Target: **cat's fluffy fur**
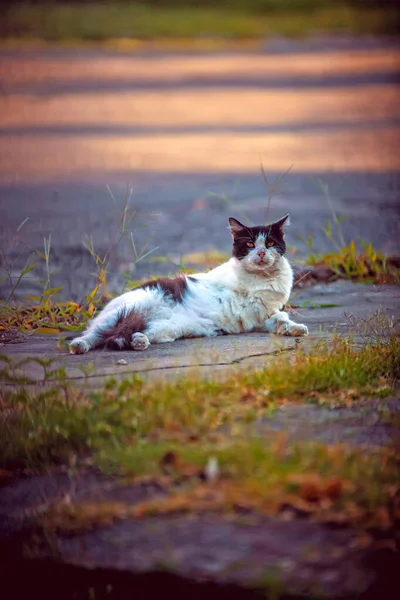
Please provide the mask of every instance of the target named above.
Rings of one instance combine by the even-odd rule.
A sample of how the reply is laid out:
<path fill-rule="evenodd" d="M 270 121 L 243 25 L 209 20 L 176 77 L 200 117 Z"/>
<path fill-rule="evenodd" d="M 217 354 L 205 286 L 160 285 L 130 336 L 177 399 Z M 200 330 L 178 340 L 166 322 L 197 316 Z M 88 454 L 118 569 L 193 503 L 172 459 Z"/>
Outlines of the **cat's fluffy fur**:
<path fill-rule="evenodd" d="M 292 322 L 282 309 L 288 300 L 292 288 L 293 272 L 285 256 L 284 226 L 287 221 L 288 216 L 268 226 L 248 227 L 233 218 L 228 219 L 233 240 L 233 256 L 229 261 L 208 272 L 189 276 L 182 274 L 174 278 L 151 281 L 114 299 L 92 320 L 84 333 L 70 343 L 70 352 L 76 355 L 100 346 L 106 346 L 121 349 L 145 350 L 151 343 L 171 342 L 179 338 L 210 336 L 256 331 L 263 331 L 282 335 L 301 336 L 308 334 L 307 326 Z"/>

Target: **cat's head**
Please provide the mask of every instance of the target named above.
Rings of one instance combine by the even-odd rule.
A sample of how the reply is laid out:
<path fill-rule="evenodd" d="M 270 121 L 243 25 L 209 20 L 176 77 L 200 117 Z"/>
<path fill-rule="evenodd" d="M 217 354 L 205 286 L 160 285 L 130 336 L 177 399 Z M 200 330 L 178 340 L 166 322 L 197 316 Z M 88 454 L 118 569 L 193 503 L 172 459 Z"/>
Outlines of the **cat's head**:
<path fill-rule="evenodd" d="M 286 251 L 286 246 L 284 238 L 284 228 L 288 223 L 288 219 L 289 215 L 286 216 L 276 222 L 266 226 L 258 226 L 252 227 L 244 225 L 237 220 L 231 217 L 229 219 L 229 224 L 233 240 L 233 248 L 232 255 L 239 261 L 246 271 L 257 273 L 263 271 L 268 271 L 276 266 Z"/>

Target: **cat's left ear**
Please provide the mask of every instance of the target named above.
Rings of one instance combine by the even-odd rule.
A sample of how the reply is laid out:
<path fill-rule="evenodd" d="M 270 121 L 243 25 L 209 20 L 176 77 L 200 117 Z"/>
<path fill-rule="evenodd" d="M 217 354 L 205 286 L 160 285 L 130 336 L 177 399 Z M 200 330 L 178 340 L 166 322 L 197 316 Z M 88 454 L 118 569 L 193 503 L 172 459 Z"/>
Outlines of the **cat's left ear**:
<path fill-rule="evenodd" d="M 246 228 L 243 224 L 238 221 L 237 219 L 230 217 L 229 220 L 229 225 L 230 229 L 233 239 L 241 235 Z"/>
<path fill-rule="evenodd" d="M 281 219 L 273 224 L 272 227 L 277 228 L 278 228 L 282 235 L 284 235 L 287 228 L 290 224 L 290 218 L 288 213 L 286 216 L 285 216 Z"/>

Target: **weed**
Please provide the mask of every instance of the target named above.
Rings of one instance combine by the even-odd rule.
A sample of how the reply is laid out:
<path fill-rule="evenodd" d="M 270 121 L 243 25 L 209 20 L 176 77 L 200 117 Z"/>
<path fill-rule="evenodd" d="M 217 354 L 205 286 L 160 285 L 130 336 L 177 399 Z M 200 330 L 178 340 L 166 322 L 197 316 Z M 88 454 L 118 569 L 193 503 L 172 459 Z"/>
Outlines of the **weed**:
<path fill-rule="evenodd" d="M 386 529 L 395 517 L 389 513 L 385 506 L 393 495 L 393 485 L 398 474 L 399 460 L 394 452 L 386 450 L 378 450 L 367 455 L 359 450 L 337 446 L 329 447 L 313 443 L 298 445 L 285 444 L 279 440 L 269 443 L 259 439 L 249 439 L 223 446 L 217 453 L 223 469 L 223 475 L 219 481 L 211 484 L 203 483 L 194 474 L 196 469 L 190 469 L 190 479 L 182 479 L 190 466 L 190 459 L 204 464 L 209 448 L 192 447 L 185 454 L 186 462 L 176 468 L 168 482 L 164 479 L 169 488 L 167 495 L 147 500 L 133 506 L 122 502 L 77 503 L 61 502 L 50 508 L 45 518 L 45 526 L 51 530 L 72 533 L 77 533 L 99 526 L 108 525 L 116 520 L 132 517 L 139 519 L 156 515 L 167 515 L 192 512 L 240 513 L 244 512 L 279 515 L 284 513 L 287 521 L 287 515 L 301 514 L 322 522 L 356 526 L 360 529 L 376 527 Z M 131 449 L 132 459 L 137 455 L 136 449 Z"/>
<path fill-rule="evenodd" d="M 382 284 L 387 283 L 398 283 L 400 280 L 400 268 L 387 259 L 384 254 L 374 249 L 371 243 L 368 244 L 361 240 L 363 251 L 359 252 L 353 239 L 348 245 L 335 252 L 318 255 L 311 254 L 307 257 L 306 264 L 312 266 L 325 266 L 332 270 L 332 275 L 342 278 L 349 279 L 361 282 Z"/>
<path fill-rule="evenodd" d="M 272 183 L 269 182 L 262 163 L 260 163 L 260 169 L 266 186 L 268 190 L 267 206 L 265 216 L 265 224 L 267 224 L 269 220 L 269 215 L 270 207 L 273 196 L 282 191 L 283 185 L 282 183 L 283 179 L 289 174 L 293 167 L 293 163 L 284 173 L 278 175 Z"/>
<path fill-rule="evenodd" d="M 278 515 L 306 515 L 324 522 L 355 525 L 359 527 L 386 527 L 393 517 L 388 512 L 399 467 L 397 454 L 388 448 L 362 450 L 344 446 L 329 446 L 314 442 L 290 443 L 286 434 L 271 434 L 268 425 L 271 409 L 288 402 L 308 400 L 335 406 L 353 404 L 370 395 L 390 395 L 400 379 L 400 343 L 398 323 L 379 314 L 376 318 L 359 322 L 360 331 L 375 331 L 372 341 L 361 346 L 350 339 L 335 338 L 329 343 L 317 345 L 307 355 L 300 349 L 261 369 L 237 372 L 220 381 L 185 378 L 172 382 L 145 382 L 135 374 L 119 382 L 111 378 L 102 389 L 76 388 L 67 381 L 65 371 L 50 360 L 34 360 L 43 371 L 43 385 L 24 376 L 22 368 L 28 359 L 17 362 L 2 356 L 4 368 L 0 370 L 0 468 L 39 469 L 60 462 L 77 470 L 88 458 L 103 470 L 124 476 L 152 477 L 165 483 L 167 495 L 132 507 L 123 503 L 76 504 L 64 501 L 51 508 L 45 516 L 45 527 L 51 530 L 77 532 L 112 523 L 115 519 L 195 511 L 239 513 L 247 511 Z M 390 420 L 390 413 L 382 402 L 384 420 Z"/>
<path fill-rule="evenodd" d="M 14 269 L 14 263 L 9 262 L 6 252 L 2 251 L 0 252 L 1 260 L 1 271 L 3 271 L 5 276 L 0 281 L 2 283 L 7 280 L 8 281 L 10 290 L 8 295 L 0 308 L 2 310 L 10 305 L 15 303 L 15 293 L 23 278 L 31 272 L 36 267 L 36 263 L 32 264 L 32 260 L 36 253 L 34 251 L 29 253 L 24 266 L 16 278 L 13 275 Z M 17 228 L 14 238 L 17 238 L 18 243 L 18 234 L 29 219 L 27 217 Z M 21 258 L 18 254 L 17 259 Z M 14 277 L 17 281 L 13 282 Z"/>
<path fill-rule="evenodd" d="M 111 240 L 103 256 L 95 251 L 93 240 L 91 236 L 87 236 L 84 241 L 84 245 L 92 257 L 97 268 L 97 285 L 86 299 L 90 302 L 99 296 L 105 298 L 110 298 L 111 296 L 107 289 L 107 275 L 111 257 L 115 252 L 124 237 L 128 237 L 133 256 L 133 264 L 134 266 L 159 248 L 157 247 L 148 250 L 148 241 L 138 252 L 135 244 L 133 232 L 129 230 L 130 225 L 137 215 L 135 210 L 128 212 L 133 190 L 127 185 L 122 211 L 115 230 L 111 238 Z M 124 290 L 133 286 L 139 282 L 132 280 L 129 273 L 123 273 L 126 279 Z M 117 201 L 110 187 L 107 184 L 107 188 L 114 203 L 117 207 Z"/>
<path fill-rule="evenodd" d="M 14 265 L 9 263 L 5 254 L 1 254 L 2 261 L 1 268 L 5 274 L 5 279 L 9 282 L 10 290 L 8 295 L 0 307 L 0 330 L 19 330 L 25 334 L 40 333 L 58 333 L 62 331 L 79 331 L 93 315 L 96 309 L 102 307 L 111 296 L 107 286 L 107 276 L 110 263 L 123 239 L 128 239 L 133 257 L 133 270 L 137 264 L 159 248 L 148 249 L 149 241 L 138 251 L 130 226 L 137 215 L 136 210 L 130 210 L 130 203 L 132 195 L 132 189 L 127 185 L 122 210 L 107 248 L 103 254 L 96 251 L 92 236 L 88 235 L 82 242 L 93 259 L 96 269 L 96 278 L 94 287 L 81 302 L 61 302 L 56 299 L 57 294 L 62 291 L 63 287 L 51 287 L 51 278 L 57 271 L 51 268 L 51 235 L 44 239 L 44 249 L 43 253 L 37 250 L 29 254 L 26 264 L 13 282 Z M 16 292 L 22 280 L 38 266 L 38 262 L 32 263 L 33 256 L 37 256 L 44 264 L 45 279 L 36 279 L 43 291 L 38 295 L 29 295 L 25 297 L 29 304 L 25 306 L 16 300 Z M 123 273 L 126 280 L 124 290 L 133 287 L 139 283 L 131 278 L 130 273 Z M 107 186 L 110 196 L 117 207 L 117 202 L 111 188 Z M 21 230 L 27 219 L 17 228 L 17 233 Z"/>
<path fill-rule="evenodd" d="M 80 331 L 97 310 L 112 296 L 107 286 L 108 282 L 107 277 L 111 261 L 123 239 L 128 240 L 132 255 L 132 269 L 142 260 L 149 257 L 158 247 L 149 249 L 149 241 L 139 250 L 130 227 L 137 215 L 137 210 L 130 210 L 130 203 L 132 196 L 132 189 L 127 185 L 121 214 L 106 250 L 102 254 L 97 251 L 92 237 L 88 235 L 83 242 L 85 247 L 93 259 L 96 269 L 96 280 L 93 289 L 79 302 L 61 302 L 55 299 L 63 287 L 51 287 L 51 278 L 56 272 L 51 266 L 51 236 L 44 239 L 44 251 L 34 251 L 29 254 L 24 266 L 18 275 L 14 278 L 15 266 L 8 262 L 6 253 L 1 253 L 1 268 L 5 276 L 0 282 L 9 281 L 9 292 L 0 308 L 0 331 L 19 331 L 28 335 L 36 333 L 57 333 L 63 331 Z M 359 252 L 354 241 L 346 245 L 341 228 L 342 216 L 337 216 L 330 197 L 328 186 L 319 180 L 315 183 L 320 187 L 332 213 L 332 221 L 328 221 L 323 230 L 326 236 L 337 249 L 333 252 L 319 256 L 313 252 L 313 238 L 311 234 L 306 239 L 302 239 L 310 252 L 305 263 L 314 266 L 323 265 L 331 269 L 333 276 L 342 277 L 364 282 L 389 283 L 398 282 L 400 278 L 400 269 L 398 263 L 388 258 L 373 248 L 372 244 L 361 241 L 363 252 Z M 150 257 L 153 262 L 171 263 L 175 269 L 188 273 L 196 272 L 187 265 L 213 267 L 227 259 L 228 255 L 215 251 L 210 251 L 205 253 L 193 253 L 181 258 L 178 264 L 167 257 Z M 41 284 L 42 292 L 38 295 L 27 295 L 28 305 L 20 304 L 16 298 L 16 292 L 23 279 L 27 276 L 31 277 L 39 262 L 33 262 L 35 255 L 44 263 L 45 279 L 37 281 Z M 260 167 L 265 184 L 268 190 L 266 213 L 265 217 L 268 221 L 270 205 L 273 196 L 282 190 L 284 177 L 290 172 L 292 166 L 270 183 L 261 162 Z M 132 278 L 131 273 L 124 272 L 125 284 L 122 291 L 133 288 L 141 282 Z M 211 194 L 226 204 L 232 201 L 225 195 Z M 117 201 L 110 187 L 106 186 L 116 207 Z M 20 232 L 27 220 L 26 218 L 17 229 L 16 235 Z"/>
<path fill-rule="evenodd" d="M 95 392 L 78 390 L 67 384 L 64 371 L 45 361 L 35 361 L 45 370 L 44 380 L 48 385 L 37 388 L 21 375 L 21 363 L 11 364 L 9 359 L 3 358 L 4 367 L 0 372 L 3 385 L 1 411 L 13 415 L 13 419 L 3 419 L 0 428 L 0 454 L 3 467 L 9 463 L 32 466 L 63 459 L 68 448 L 81 453 L 91 449 L 101 463 L 112 468 L 133 468 L 136 473 L 154 472 L 161 453 L 167 451 L 169 445 L 182 444 L 191 447 L 197 439 L 207 446 L 215 436 L 225 431 L 232 438 L 240 437 L 243 429 L 270 413 L 270 409 L 286 401 L 299 401 L 311 398 L 318 403 L 328 402 L 334 405 L 349 401 L 348 391 L 352 389 L 352 402 L 371 394 L 388 395 L 400 377 L 400 340 L 397 334 L 399 324 L 390 322 L 388 329 L 373 341 L 360 347 L 349 339 L 335 338 L 331 343 L 318 345 L 308 355 L 299 349 L 260 370 L 237 373 L 220 382 L 186 378 L 172 382 L 145 383 L 136 375 L 119 382 L 110 379 L 103 390 Z M 6 387 L 7 382 L 24 387 Z"/>
<path fill-rule="evenodd" d="M 346 217 L 344 215 L 338 216 L 334 208 L 330 195 L 328 186 L 318 178 L 315 183 L 321 190 L 332 214 L 332 220 L 328 220 L 322 230 L 325 236 L 334 246 L 335 250 L 327 253 L 318 254 L 313 251 L 314 245 L 313 235 L 309 234 L 307 238 L 297 236 L 307 248 L 309 253 L 304 264 L 315 267 L 322 266 L 326 267 L 332 271 L 332 278 L 338 277 L 366 283 L 398 283 L 400 279 L 400 269 L 398 260 L 386 257 L 383 253 L 374 248 L 372 244 L 360 239 L 361 251 L 357 246 L 354 240 L 346 243 L 341 224 Z"/>

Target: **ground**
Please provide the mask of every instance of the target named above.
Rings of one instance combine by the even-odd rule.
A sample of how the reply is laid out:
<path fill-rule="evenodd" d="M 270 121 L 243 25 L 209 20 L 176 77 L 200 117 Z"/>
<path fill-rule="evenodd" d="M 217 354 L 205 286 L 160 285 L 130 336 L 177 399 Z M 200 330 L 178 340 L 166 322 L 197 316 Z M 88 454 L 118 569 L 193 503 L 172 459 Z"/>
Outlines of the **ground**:
<path fill-rule="evenodd" d="M 152 345 L 144 352 L 121 351 L 117 352 L 105 349 L 78 356 L 69 355 L 66 343 L 60 351 L 57 341 L 59 336 L 31 334 L 23 343 L 3 344 L 3 350 L 7 355 L 20 359 L 31 357 L 42 359 L 55 359 L 55 367 L 65 367 L 71 380 L 91 382 L 96 387 L 101 386 L 111 376 L 122 379 L 128 374 L 135 373 L 150 378 L 175 378 L 193 372 L 207 376 L 225 376 L 242 368 L 263 366 L 269 358 L 281 352 L 290 352 L 299 345 L 309 349 L 319 340 L 328 340 L 334 332 L 350 335 L 355 333 L 345 317 L 353 315 L 363 318 L 373 315 L 381 306 L 388 317 L 399 317 L 398 307 L 399 289 L 395 286 L 378 286 L 342 281 L 327 284 L 320 284 L 294 293 L 295 298 L 293 302 L 298 308 L 294 309 L 293 320 L 306 324 L 311 335 L 306 338 L 296 338 L 271 336 L 263 333 L 258 333 L 180 340 L 173 343 Z M 24 374 L 36 381 L 43 380 L 43 368 L 38 364 L 28 364 L 23 367 Z M 82 372 L 82 368 L 93 364 L 94 368 L 89 374 Z M 71 338 L 71 334 L 62 336 Z M 122 360 L 127 364 L 118 364 Z"/>
<path fill-rule="evenodd" d="M 340 224 L 346 242 L 361 237 L 389 255 L 398 253 L 399 146 L 398 42 L 391 40 L 333 38 L 300 42 L 275 41 L 247 50 L 237 47 L 227 52 L 118 52 L 107 49 L 72 49 L 1 50 L 0 243 L 15 278 L 31 249 L 41 249 L 51 233 L 51 286 L 65 286 L 59 295 L 66 300 L 82 300 L 96 283 L 94 260 L 81 241 L 90 234 L 99 253 L 109 253 L 108 286 L 113 293 L 121 289 L 128 273 L 130 280 L 176 270 L 182 258 L 192 253 L 190 266 L 203 266 L 198 255 L 210 250 L 229 253 L 228 215 L 256 223 L 266 219 L 269 189 L 259 169 L 262 161 L 269 183 L 293 165 L 273 197 L 268 219 L 291 212 L 292 226 L 288 233 L 290 260 L 311 252 L 330 251 L 342 239 L 327 235 L 326 222 L 346 217 Z M 201 432 L 202 413 L 221 415 L 204 391 L 204 402 L 191 423 L 196 435 L 186 436 L 178 451 L 156 447 L 152 474 L 137 476 L 137 453 L 129 464 L 130 437 L 108 447 L 113 468 L 101 470 L 89 452 L 60 461 L 54 455 L 47 469 L 6 465 L 0 473 L 0 551 L 7 578 L 17 596 L 34 584 L 44 598 L 125 598 L 132 588 L 143 599 L 165 592 L 177 598 L 212 596 L 231 598 L 252 597 L 261 590 L 271 597 L 391 598 L 398 566 L 397 481 L 381 483 L 387 462 L 399 453 L 399 396 L 383 377 L 370 395 L 339 383 L 352 369 L 355 352 L 337 375 L 337 390 L 324 397 L 313 395 L 313 381 L 309 381 L 305 398 L 283 399 L 247 424 L 241 419 Z M 111 375 L 114 381 L 104 392 L 103 401 L 115 394 L 117 411 L 124 405 L 124 381 L 134 373 L 161 390 L 167 382 L 183 396 L 196 378 L 216 384 L 236 375 L 246 377 L 269 366 L 278 369 L 286 358 L 302 361 L 319 341 L 327 353 L 335 331 L 357 349 L 376 342 L 389 363 L 391 357 L 364 320 L 380 324 L 399 318 L 399 287 L 339 281 L 295 290 L 291 303 L 296 312 L 292 318 L 308 325 L 311 336 L 298 340 L 258 334 L 181 341 L 149 348 L 145 353 L 99 351 L 72 357 L 59 335 L 0 335 L 1 350 L 12 362 L 27 359 L 17 373 L 30 379 L 22 387 L 27 398 L 38 391 L 47 411 L 46 390 L 60 384 L 59 371 L 48 377 L 42 363 L 50 358 L 67 372 L 61 378 L 68 402 L 69 384 L 81 386 L 93 403 L 85 418 L 98 414 L 98 393 Z M 217 437 L 211 453 L 219 453 L 221 474 L 213 482 L 212 463 L 179 464 L 179 458 L 212 434 L 229 437 L 237 428 L 239 441 L 266 445 L 279 458 L 268 466 L 260 498 L 279 484 L 271 479 L 286 456 L 281 444 L 295 454 L 309 443 L 318 443 L 316 464 L 328 455 L 328 473 L 300 482 L 300 494 L 271 511 L 242 494 L 223 511 L 220 493 L 235 493 Z M 126 184 L 133 186 L 131 208 L 137 211 L 127 229 L 134 234 L 137 252 L 155 251 L 139 262 L 129 243 L 117 245 L 115 230 L 123 210 Z M 40 293 L 47 275 L 44 262 L 19 285 L 15 297 Z M 393 506 L 378 506 L 369 527 L 357 521 L 368 503 L 385 490 Z M 359 496 L 352 498 L 341 478 L 342 463 L 335 465 L 335 452 L 346 454 Z M 245 417 L 268 383 L 262 389 L 239 391 Z M 7 381 L 7 369 L 2 370 L 1 403 L 19 383 Z M 0 404 L 6 434 L 16 421 L 7 404 Z M 61 442 L 68 421 L 50 424 Z M 335 494 L 346 504 L 338 514 L 330 514 Z M 176 424 L 172 418 L 166 440 L 172 442 Z M 352 451 L 362 472 L 351 470 Z M 26 442 L 34 441 L 39 428 L 33 426 Z M 309 239 L 313 248 L 307 249 L 297 236 Z M 114 463 L 117 451 L 126 462 Z M 158 416 L 162 424 L 167 405 Z"/>
<path fill-rule="evenodd" d="M 346 242 L 362 238 L 389 255 L 398 253 L 399 135 L 398 42 L 389 40 L 335 38 L 302 42 L 272 41 L 254 49 L 212 53 L 144 51 L 136 53 L 89 49 L 0 50 L 1 73 L 0 242 L 15 271 L 23 266 L 30 249 L 43 249 L 43 239 L 51 235 L 52 286 L 64 286 L 64 299 L 80 301 L 95 284 L 95 264 L 82 242 L 90 235 L 100 256 L 112 247 L 108 278 L 112 292 L 121 289 L 127 273 L 131 279 L 174 271 L 183 255 L 215 248 L 229 253 L 231 244 L 227 224 L 228 215 L 257 223 L 265 221 L 268 192 L 259 168 L 262 161 L 270 182 L 294 165 L 273 196 L 268 219 L 276 219 L 290 211 L 292 224 L 287 236 L 290 246 L 298 248 L 294 258 L 308 253 L 300 238 L 312 237 L 315 252 L 331 250 L 334 243 L 322 232 L 327 220 L 332 220 L 332 210 L 317 180 L 328 186 L 335 215 L 346 218 L 341 224 Z M 123 208 L 127 185 L 132 186 L 131 208 L 136 212 L 127 230 L 133 232 L 137 251 L 153 252 L 138 263 L 128 236 L 115 250 L 115 231 Z M 39 277 L 22 279 L 20 293 L 38 294 L 46 274 L 44 267 Z M 172 262 L 150 262 L 159 256 Z"/>
<path fill-rule="evenodd" d="M 58 576 L 66 597 L 79 588 L 84 595 L 91 586 L 103 598 L 109 588 L 110 597 L 121 598 L 128 586 L 150 598 L 165 586 L 176 597 L 206 593 L 216 597 L 252 597 L 257 589 L 293 598 L 313 595 L 320 598 L 379 597 L 384 589 L 387 598 L 391 597 L 398 556 L 393 550 L 392 529 L 381 530 L 378 536 L 346 521 L 320 522 L 310 517 L 310 506 L 300 500 L 295 509 L 290 505 L 274 518 L 248 508 L 220 513 L 219 509 L 183 511 L 157 508 L 154 514 L 146 514 L 148 502 L 159 502 L 186 489 L 184 470 L 172 486 L 168 478 L 152 476 L 135 478 L 100 472 L 92 466 L 81 464 L 78 468 L 61 466 L 23 478 L 4 472 L 0 517 L 0 529 L 3 539 L 13 542 L 8 560 L 40 584 L 44 596 L 51 598 L 55 588 L 40 583 L 42 567 L 55 574 L 56 563 L 14 563 L 22 553 L 36 560 L 55 559 L 63 561 Z M 67 348 L 58 346 L 57 336 L 34 336 L 24 341 L 3 347 L 9 358 L 55 358 L 55 367 L 65 366 L 69 381 L 98 390 L 109 376 L 121 382 L 133 372 L 150 381 L 174 380 L 186 375 L 221 381 L 231 373 L 277 364 L 287 352 L 296 355 L 301 345 L 306 351 L 319 341 L 331 339 L 334 330 L 358 344 L 366 343 L 362 329 L 355 327 L 350 315 L 356 315 L 360 320 L 382 308 L 387 317 L 398 318 L 398 287 L 382 287 L 339 281 L 304 289 L 297 297 L 298 313 L 295 317 L 310 326 L 310 337 L 302 341 L 259 334 L 181 341 L 152 347 L 144 353 L 99 351 L 77 356 L 69 356 Z M 398 414 L 400 403 L 398 396 L 377 400 L 363 399 L 355 403 L 351 399 L 347 406 L 338 400 L 325 406 L 286 402 L 247 430 L 247 435 L 261 435 L 266 444 L 282 432 L 288 445 L 315 442 L 331 446 L 359 448 L 373 458 L 376 449 L 390 448 L 398 452 L 400 445 L 399 428 L 386 416 Z M 37 364 L 25 363 L 19 372 L 37 382 L 43 377 L 43 368 Z M 49 520 L 49 531 L 45 540 L 36 528 L 44 514 Z M 82 516 L 68 516 L 69 506 L 88 506 Z M 93 369 L 85 376 L 79 368 L 93 364 Z M 212 486 L 206 493 L 216 502 Z M 125 512 L 137 510 L 134 519 Z M 90 571 L 76 569 L 90 566 Z"/>

